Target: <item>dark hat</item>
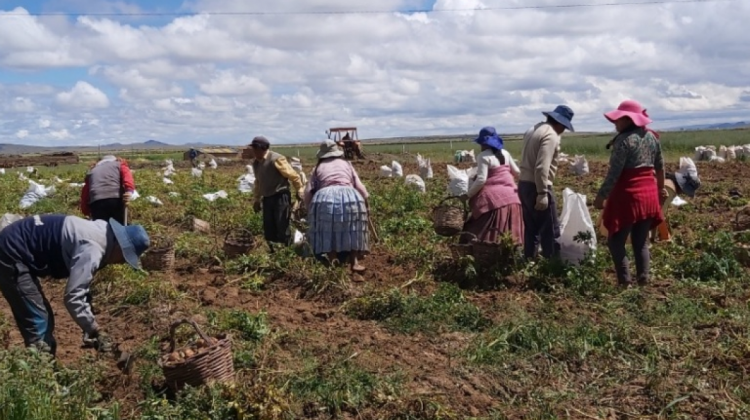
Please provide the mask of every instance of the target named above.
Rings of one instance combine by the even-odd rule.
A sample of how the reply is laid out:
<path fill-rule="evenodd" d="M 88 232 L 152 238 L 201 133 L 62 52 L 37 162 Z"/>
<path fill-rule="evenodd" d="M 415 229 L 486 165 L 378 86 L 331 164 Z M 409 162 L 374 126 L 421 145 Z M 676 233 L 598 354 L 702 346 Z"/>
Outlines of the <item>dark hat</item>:
<path fill-rule="evenodd" d="M 563 105 L 558 105 L 554 111 L 548 112 L 542 112 L 542 114 L 553 119 L 562 125 L 570 131 L 573 132 L 575 131 L 571 122 L 574 116 L 574 113 L 570 107 Z"/>
<path fill-rule="evenodd" d="M 270 143 L 266 137 L 262 136 L 258 136 L 254 137 L 250 145 L 250 147 L 255 148 L 267 149 L 270 145 Z"/>

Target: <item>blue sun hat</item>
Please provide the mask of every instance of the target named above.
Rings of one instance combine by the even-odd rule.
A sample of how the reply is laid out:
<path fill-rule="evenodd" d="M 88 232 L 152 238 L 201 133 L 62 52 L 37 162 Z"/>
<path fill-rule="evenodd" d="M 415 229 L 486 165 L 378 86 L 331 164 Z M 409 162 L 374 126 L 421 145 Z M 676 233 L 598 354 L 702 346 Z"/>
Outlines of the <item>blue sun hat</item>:
<path fill-rule="evenodd" d="M 553 119 L 562 125 L 570 131 L 573 132 L 575 131 L 571 122 L 574 116 L 574 113 L 570 107 L 563 105 L 559 105 L 553 111 L 549 112 L 542 112 L 542 114 Z"/>
<path fill-rule="evenodd" d="M 150 239 L 145 229 L 139 225 L 134 225 L 124 226 L 114 219 L 110 218 L 109 223 L 112 229 L 116 239 L 122 251 L 123 256 L 127 263 L 136 270 L 140 269 L 139 258 L 150 246 Z"/>
<path fill-rule="evenodd" d="M 503 139 L 497 133 L 495 128 L 491 126 L 488 126 L 481 129 L 478 136 L 474 142 L 480 145 L 485 145 L 493 148 L 499 150 L 503 149 L 504 145 Z"/>

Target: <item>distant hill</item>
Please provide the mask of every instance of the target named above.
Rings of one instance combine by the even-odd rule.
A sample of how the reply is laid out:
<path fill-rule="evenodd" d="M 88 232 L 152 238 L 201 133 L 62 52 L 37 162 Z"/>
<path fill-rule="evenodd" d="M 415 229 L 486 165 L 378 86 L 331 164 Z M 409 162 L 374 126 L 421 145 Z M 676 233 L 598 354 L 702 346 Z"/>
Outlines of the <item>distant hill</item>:
<path fill-rule="evenodd" d="M 144 142 L 128 144 L 114 143 L 98 146 L 62 146 L 58 147 L 36 146 L 0 143 L 0 154 L 25 154 L 48 153 L 67 151 L 70 152 L 93 152 L 97 151 L 108 152 L 128 150 L 146 150 L 150 149 L 159 150 L 176 150 L 174 151 L 186 150 L 192 147 L 198 148 L 211 147 L 221 147 L 220 145 L 201 143 L 194 143 L 179 145 L 170 144 L 154 140 L 149 140 Z"/>
<path fill-rule="evenodd" d="M 707 130 L 724 130 L 735 129 L 750 128 L 750 122 L 741 121 L 741 122 L 722 123 L 710 124 L 705 124 L 685 126 L 669 129 L 667 130 L 682 131 Z"/>

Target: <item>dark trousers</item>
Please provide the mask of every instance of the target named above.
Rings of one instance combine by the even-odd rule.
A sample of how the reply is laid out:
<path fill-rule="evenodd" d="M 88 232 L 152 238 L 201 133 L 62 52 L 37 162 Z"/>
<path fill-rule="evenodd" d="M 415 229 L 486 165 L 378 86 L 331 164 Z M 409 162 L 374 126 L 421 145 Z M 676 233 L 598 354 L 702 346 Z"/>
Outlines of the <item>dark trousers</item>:
<path fill-rule="evenodd" d="M 267 242 L 272 243 L 279 243 L 290 247 L 292 240 L 290 225 L 291 211 L 291 194 L 288 190 L 269 197 L 264 197 L 262 203 L 262 208 L 264 235 Z"/>
<path fill-rule="evenodd" d="M 537 195 L 536 184 L 532 182 L 527 182 L 521 181 L 518 185 L 518 190 L 523 212 L 524 228 L 524 256 L 528 259 L 537 258 L 538 248 L 541 243 L 542 256 L 546 258 L 551 258 L 559 255 L 560 246 L 557 241 L 560 235 L 560 230 L 555 200 L 553 194 L 547 192 L 549 205 L 546 210 L 540 211 L 535 209 Z"/>
<path fill-rule="evenodd" d="M 110 218 L 113 218 L 122 224 L 124 224 L 125 212 L 125 205 L 122 198 L 113 198 L 109 199 L 102 199 L 90 203 L 91 216 L 91 220 L 102 220 L 109 221 Z"/>
<path fill-rule="evenodd" d="M 626 251 L 626 244 L 628 236 L 630 235 L 636 266 L 636 271 L 639 284 L 644 284 L 648 282 L 649 271 L 650 267 L 650 252 L 647 244 L 649 232 L 652 225 L 652 220 L 648 219 L 625 227 L 608 238 L 608 245 L 616 270 L 618 282 L 623 285 L 628 285 L 632 283 L 629 267 L 629 262 Z"/>
<path fill-rule="evenodd" d="M 26 347 L 34 347 L 42 351 L 46 351 L 55 356 L 57 345 L 53 335 L 55 325 L 53 311 L 43 292 L 38 278 L 30 273 L 28 268 L 22 263 L 10 263 L 0 262 L 0 290 L 7 301 L 10 307 L 18 327 L 24 340 Z"/>

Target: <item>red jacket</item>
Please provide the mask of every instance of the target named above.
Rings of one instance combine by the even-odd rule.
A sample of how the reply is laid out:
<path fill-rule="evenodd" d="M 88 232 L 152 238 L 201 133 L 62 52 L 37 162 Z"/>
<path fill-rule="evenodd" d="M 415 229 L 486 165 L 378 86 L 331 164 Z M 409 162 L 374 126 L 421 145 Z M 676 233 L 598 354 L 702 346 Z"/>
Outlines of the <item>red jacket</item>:
<path fill-rule="evenodd" d="M 132 173 L 125 159 L 117 158 L 120 163 L 120 176 L 121 190 L 124 192 L 129 192 L 131 193 L 135 191 L 135 185 Z M 84 216 L 89 216 L 91 215 L 90 208 L 90 176 L 87 174 L 84 185 L 81 192 L 80 209 Z"/>

